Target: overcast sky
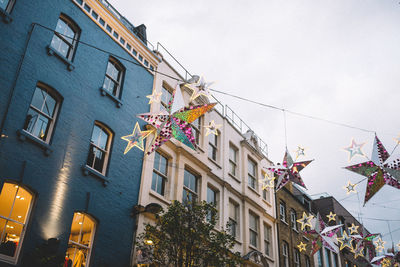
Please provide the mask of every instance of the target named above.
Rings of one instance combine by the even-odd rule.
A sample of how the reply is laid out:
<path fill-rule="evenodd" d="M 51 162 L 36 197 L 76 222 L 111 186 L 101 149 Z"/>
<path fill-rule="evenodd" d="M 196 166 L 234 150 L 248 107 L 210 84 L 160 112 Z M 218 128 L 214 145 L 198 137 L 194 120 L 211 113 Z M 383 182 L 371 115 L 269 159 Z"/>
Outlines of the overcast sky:
<path fill-rule="evenodd" d="M 167 1 L 155 0 L 151 1 L 109 0 L 122 14 L 135 25 L 146 24 L 148 39 L 154 44 L 161 43 L 193 74 L 203 75 L 209 81 L 215 81 L 214 89 L 294 111 L 375 131 L 390 153 L 395 146 L 394 138 L 400 133 L 399 105 L 400 97 L 400 5 L 398 0 L 290 0 L 280 1 L 264 0 L 242 1 L 223 0 L 215 1 Z M 390 224 L 395 245 L 400 242 L 400 190 L 386 185 L 362 208 L 366 182 L 360 183 L 356 188 L 359 193 L 360 203 L 356 193 L 343 200 L 347 196 L 343 187 L 349 180 L 354 183 L 364 178 L 341 168 L 367 160 L 358 156 L 348 163 L 348 153 L 342 149 L 349 145 L 353 137 L 358 143 L 367 142 L 363 149 L 367 156 L 371 157 L 374 134 L 330 124 L 320 121 L 287 114 L 287 146 L 294 156 L 297 145 L 306 147 L 306 159 L 316 159 L 301 173 L 311 195 L 326 192 L 334 197 L 356 217 L 360 211 L 367 230 L 384 234 L 385 248 L 392 245 L 387 222 L 376 221 L 369 218 L 391 219 Z M 284 122 L 282 112 L 251 104 L 215 93 L 216 97 L 229 106 L 269 145 L 269 157 L 274 163 L 281 162 L 285 151 Z M 400 153 L 399 147 L 394 153 Z"/>

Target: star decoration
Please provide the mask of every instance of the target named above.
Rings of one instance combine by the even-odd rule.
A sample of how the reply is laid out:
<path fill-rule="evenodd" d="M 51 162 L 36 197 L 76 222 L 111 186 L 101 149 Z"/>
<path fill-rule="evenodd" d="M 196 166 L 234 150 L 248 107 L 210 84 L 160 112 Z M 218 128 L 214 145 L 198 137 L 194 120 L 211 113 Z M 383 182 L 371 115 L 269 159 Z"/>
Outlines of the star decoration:
<path fill-rule="evenodd" d="M 198 76 L 193 76 L 193 79 L 190 80 L 188 84 L 187 82 L 184 86 L 192 90 L 192 95 L 190 99 L 190 101 L 192 101 L 198 97 L 202 95 L 207 97 L 208 98 L 212 97 L 209 91 L 209 87 L 215 82 L 208 82 L 210 83 L 205 82 L 204 78 L 202 77 L 198 78 Z M 192 82 L 190 81 L 193 80 L 198 80 L 194 82 Z"/>
<path fill-rule="evenodd" d="M 363 163 L 357 164 L 351 166 L 345 167 L 348 170 L 355 172 L 368 178 L 367 186 L 364 201 L 364 205 L 376 193 L 386 184 L 390 185 L 400 190 L 400 155 L 392 158 L 376 135 L 375 138 L 372 155 L 372 160 Z"/>
<path fill-rule="evenodd" d="M 259 180 L 262 185 L 262 190 L 264 190 L 268 188 L 272 188 L 274 187 L 274 183 L 275 177 L 271 176 L 267 173 L 264 173 L 264 178 Z"/>
<path fill-rule="evenodd" d="M 313 215 L 306 216 L 308 215 L 304 212 L 303 213 L 303 217 L 300 219 L 296 220 L 297 223 L 298 221 L 301 225 L 301 230 L 303 231 L 306 226 L 312 227 L 310 226 L 312 226 L 311 221 L 314 217 Z"/>
<path fill-rule="evenodd" d="M 395 140 L 397 146 L 398 145 L 400 144 L 400 133 L 396 138 L 392 138 Z"/>
<path fill-rule="evenodd" d="M 294 162 L 287 149 L 286 150 L 282 165 L 268 167 L 267 169 L 274 172 L 278 177 L 277 181 L 276 190 L 277 190 L 281 189 L 284 185 L 290 181 L 291 181 L 305 188 L 307 188 L 306 187 L 299 173 L 301 170 L 305 168 L 308 164 L 312 162 L 312 160 L 305 161 L 299 162 Z"/>
<path fill-rule="evenodd" d="M 305 156 L 305 152 L 304 154 L 305 149 L 304 147 L 298 146 L 296 152 L 295 150 L 296 154 L 296 159 L 297 159 L 301 156 Z"/>
<path fill-rule="evenodd" d="M 357 190 L 356 192 L 355 188 L 357 184 L 351 184 L 351 183 L 349 180 L 347 186 L 342 187 L 347 190 L 346 193 L 346 194 L 350 194 L 352 192 L 357 193 Z"/>
<path fill-rule="evenodd" d="M 341 250 L 346 247 L 347 247 L 351 250 L 353 249 L 352 246 L 352 240 L 351 236 L 347 236 L 349 235 L 345 232 L 347 231 L 343 231 L 343 233 L 342 237 L 338 237 L 337 240 L 340 244 L 340 250 Z"/>
<path fill-rule="evenodd" d="M 363 257 L 363 252 L 362 254 L 364 247 L 362 244 L 362 241 L 358 241 L 355 246 L 356 247 L 352 248 L 351 252 L 355 253 L 354 254 L 354 257 L 355 259 L 359 256 Z"/>
<path fill-rule="evenodd" d="M 364 156 L 366 156 L 365 155 L 361 149 L 365 144 L 366 143 L 362 143 L 358 144 L 352 138 L 351 145 L 348 147 L 347 147 L 343 149 L 349 152 L 349 163 L 353 157 L 357 155 Z"/>
<path fill-rule="evenodd" d="M 375 246 L 377 251 L 380 252 L 384 250 L 384 245 L 386 242 L 387 241 L 383 241 L 380 236 L 377 241 L 374 241 Z"/>
<path fill-rule="evenodd" d="M 312 251 L 311 255 L 315 254 L 322 246 L 336 253 L 338 253 L 337 247 L 334 241 L 334 238 L 342 225 L 336 225 L 327 227 L 321 217 L 319 213 L 318 213 L 316 218 L 313 221 L 312 230 L 304 232 L 305 236 L 309 238 L 312 242 Z"/>
<path fill-rule="evenodd" d="M 326 215 L 327 218 L 328 216 L 329 221 L 328 222 L 332 221 L 336 221 L 335 216 L 337 215 L 333 213 L 332 212 L 331 210 L 330 214 Z"/>
<path fill-rule="evenodd" d="M 158 92 L 154 91 L 151 95 L 147 95 L 146 98 L 149 98 L 149 100 L 148 104 L 151 104 L 155 102 L 155 103 L 159 103 L 160 102 L 160 98 L 162 94 L 162 92 Z"/>
<path fill-rule="evenodd" d="M 305 252 L 306 248 L 306 244 L 305 244 L 302 242 L 301 241 L 299 245 L 296 246 L 299 248 L 299 252 L 302 252 L 304 250 Z"/>
<path fill-rule="evenodd" d="M 195 139 L 192 133 L 191 123 L 210 110 L 217 104 L 215 103 L 185 107 L 184 101 L 180 87 L 180 83 L 175 90 L 172 97 L 165 110 L 158 113 L 147 113 L 136 115 L 140 118 L 155 127 L 156 135 L 155 139 L 153 141 L 151 146 L 147 152 L 147 154 L 151 154 L 156 149 L 173 137 L 189 147 L 195 150 Z"/>
<path fill-rule="evenodd" d="M 207 136 L 212 133 L 212 134 L 217 135 L 218 135 L 218 129 L 222 127 L 222 125 L 220 124 L 215 124 L 215 122 L 216 121 L 212 120 L 210 121 L 208 126 L 203 126 L 206 128 L 206 132 L 205 136 Z"/>
<path fill-rule="evenodd" d="M 128 152 L 131 148 L 136 147 L 143 151 L 144 151 L 144 147 L 143 140 L 153 131 L 141 131 L 139 124 L 136 122 L 133 132 L 129 135 L 121 137 L 122 140 L 128 141 L 128 143 L 125 149 L 124 154 L 128 153 Z"/>
<path fill-rule="evenodd" d="M 381 266 L 383 267 L 387 267 L 391 265 L 391 260 L 388 258 L 384 258 L 381 262 Z"/>
<path fill-rule="evenodd" d="M 354 225 L 354 224 L 353 222 L 351 227 L 349 227 L 350 234 L 357 234 L 358 232 L 358 230 L 359 226 Z"/>
<path fill-rule="evenodd" d="M 400 241 L 397 245 L 398 249 L 399 251 L 400 249 Z"/>

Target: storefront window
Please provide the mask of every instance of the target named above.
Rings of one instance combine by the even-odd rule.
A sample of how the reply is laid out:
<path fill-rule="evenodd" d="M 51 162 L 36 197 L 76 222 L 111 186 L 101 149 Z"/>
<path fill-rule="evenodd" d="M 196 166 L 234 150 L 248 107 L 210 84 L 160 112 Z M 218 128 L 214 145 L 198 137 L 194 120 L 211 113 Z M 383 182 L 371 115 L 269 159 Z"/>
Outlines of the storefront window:
<path fill-rule="evenodd" d="M 71 233 L 69 238 L 68 247 L 66 255 L 66 266 L 70 266 L 69 264 L 74 267 L 82 267 L 89 266 L 89 262 L 95 229 L 96 224 L 94 220 L 84 213 L 76 212 L 74 215 L 71 228 Z"/>
<path fill-rule="evenodd" d="M 26 228 L 25 225 L 28 221 L 32 200 L 32 196 L 28 191 L 13 183 L 4 183 L 0 196 L 0 259 L 10 262 L 16 262 L 23 239 L 24 233 Z"/>

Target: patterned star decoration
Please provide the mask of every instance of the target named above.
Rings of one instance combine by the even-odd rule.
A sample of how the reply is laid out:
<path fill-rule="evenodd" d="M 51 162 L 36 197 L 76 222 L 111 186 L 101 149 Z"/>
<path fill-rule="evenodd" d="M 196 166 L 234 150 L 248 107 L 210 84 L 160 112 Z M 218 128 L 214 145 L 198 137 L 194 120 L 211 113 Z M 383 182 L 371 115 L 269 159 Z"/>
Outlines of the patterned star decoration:
<path fill-rule="evenodd" d="M 267 167 L 267 169 L 274 172 L 278 177 L 276 186 L 276 190 L 280 189 L 290 181 L 291 181 L 305 188 L 306 187 L 299 173 L 303 169 L 310 163 L 313 161 L 311 160 L 299 162 L 294 162 L 292 158 L 287 149 L 286 150 L 282 165 Z"/>
<path fill-rule="evenodd" d="M 298 146 L 296 152 L 295 150 L 296 154 L 296 159 L 297 159 L 301 156 L 305 156 L 305 148 L 300 146 Z"/>
<path fill-rule="evenodd" d="M 352 226 L 348 228 L 350 232 L 350 234 L 357 234 L 358 232 L 358 228 L 360 227 L 353 224 L 355 223 L 352 223 Z"/>
<path fill-rule="evenodd" d="M 366 143 L 362 143 L 358 144 L 352 138 L 351 145 L 348 147 L 347 147 L 343 149 L 349 152 L 349 162 L 351 161 L 353 157 L 357 155 L 364 156 L 366 156 L 365 155 L 361 149 L 365 144 Z"/>
<path fill-rule="evenodd" d="M 332 212 L 331 210 L 330 214 L 326 215 L 327 218 L 328 216 L 329 221 L 328 222 L 332 221 L 336 221 L 335 216 L 337 215 L 333 213 Z"/>
<path fill-rule="evenodd" d="M 262 186 L 262 190 L 264 190 L 268 188 L 272 188 L 274 187 L 274 183 L 275 177 L 271 176 L 267 173 L 264 173 L 264 178 L 259 180 Z"/>
<path fill-rule="evenodd" d="M 339 249 L 341 250 L 346 247 L 347 247 L 351 250 L 353 249 L 352 246 L 352 240 L 351 236 L 347 236 L 349 235 L 345 232 L 347 231 L 343 231 L 343 233 L 342 237 L 338 237 L 337 240 L 340 244 L 340 248 Z"/>
<path fill-rule="evenodd" d="M 304 250 L 305 252 L 306 248 L 306 244 L 305 244 L 302 242 L 301 241 L 299 245 L 296 246 L 299 248 L 299 252 L 302 252 Z"/>
<path fill-rule="evenodd" d="M 210 121 L 208 126 L 203 126 L 206 128 L 206 132 L 205 136 L 207 136 L 212 133 L 212 134 L 217 135 L 218 135 L 218 129 L 222 127 L 222 125 L 220 124 L 215 124 L 215 122 L 216 121 L 212 120 Z"/>
<path fill-rule="evenodd" d="M 387 241 L 383 241 L 380 236 L 378 239 L 379 240 L 374 241 L 375 246 L 377 251 L 380 252 L 384 250 L 384 245 L 386 242 Z"/>
<path fill-rule="evenodd" d="M 129 135 L 121 137 L 122 140 L 128 141 L 128 143 L 125 149 L 124 154 L 128 153 L 128 152 L 131 148 L 136 147 L 143 151 L 144 151 L 144 145 L 143 143 L 144 139 L 153 131 L 141 131 L 139 124 L 136 122 L 133 132 Z"/>
<path fill-rule="evenodd" d="M 155 139 L 153 141 L 151 146 L 147 152 L 147 154 L 151 154 L 156 149 L 173 137 L 194 150 L 195 150 L 195 139 L 192 133 L 191 123 L 210 110 L 217 104 L 215 103 L 185 107 L 185 103 L 181 91 L 180 84 L 178 84 L 176 89 L 174 90 L 173 95 L 165 110 L 158 113 L 143 113 L 136 116 L 155 127 L 156 135 Z"/>
<path fill-rule="evenodd" d="M 308 215 L 304 212 L 303 213 L 303 217 L 300 219 L 299 219 L 295 221 L 301 224 L 301 230 L 303 231 L 306 226 L 312 227 L 310 226 L 312 226 L 311 221 L 314 217 L 313 215 L 306 216 Z"/>
<path fill-rule="evenodd" d="M 159 103 L 160 102 L 160 98 L 162 94 L 162 92 L 158 92 L 154 91 L 151 95 L 147 95 L 146 98 L 149 98 L 149 100 L 148 104 L 151 104 L 155 102 L 155 103 Z"/>
<path fill-rule="evenodd" d="M 211 95 L 209 89 L 209 87 L 215 82 L 208 82 L 210 83 L 205 82 L 204 78 L 203 77 L 193 76 L 192 79 L 189 80 L 189 83 L 186 83 L 184 86 L 192 90 L 192 95 L 190 99 L 190 101 L 192 101 L 198 97 L 202 95 L 205 96 L 210 99 Z"/>
<path fill-rule="evenodd" d="M 345 167 L 348 170 L 355 172 L 368 178 L 367 186 L 364 201 L 364 205 L 376 193 L 386 184 L 390 185 L 400 190 L 400 155 L 392 158 L 376 135 L 375 138 L 372 155 L 372 160 L 363 163 L 357 164 L 351 166 Z"/>
<path fill-rule="evenodd" d="M 363 252 L 364 246 L 361 244 L 363 243 L 362 240 L 357 242 L 356 243 L 355 247 L 351 249 L 351 252 L 354 253 L 354 257 L 355 259 L 359 256 L 363 257 Z"/>
<path fill-rule="evenodd" d="M 346 189 L 346 194 L 350 194 L 352 192 L 357 193 L 357 190 L 356 192 L 355 188 L 357 184 L 352 184 L 349 180 L 347 186 L 342 187 L 345 189 Z"/>

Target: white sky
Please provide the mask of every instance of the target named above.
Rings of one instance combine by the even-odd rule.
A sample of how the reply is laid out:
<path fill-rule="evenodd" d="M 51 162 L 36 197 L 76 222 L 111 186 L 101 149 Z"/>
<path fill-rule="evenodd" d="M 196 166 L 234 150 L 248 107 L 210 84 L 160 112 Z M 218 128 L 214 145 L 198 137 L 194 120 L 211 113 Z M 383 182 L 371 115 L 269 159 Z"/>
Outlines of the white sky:
<path fill-rule="evenodd" d="M 400 93 L 399 87 L 400 81 L 400 3 L 396 0 L 289 0 L 283 1 L 261 0 L 245 1 L 239 0 L 201 1 L 155 0 L 151 1 L 109 0 L 117 10 L 136 26 L 142 23 L 146 25 L 148 39 L 154 44 L 161 43 L 193 74 L 204 75 L 207 81 L 215 81 L 214 89 L 302 113 L 348 124 L 375 131 L 390 153 L 396 144 L 393 139 L 400 133 L 399 107 Z M 353 136 L 358 143 L 367 142 L 363 149 L 367 156 L 371 156 L 374 134 L 287 114 L 288 150 L 293 152 L 298 145 L 306 147 L 306 158 L 316 159 L 301 173 L 310 195 L 325 192 L 340 200 L 347 196 L 343 187 L 349 180 L 354 183 L 364 178 L 341 168 L 366 160 L 359 157 L 348 163 L 348 153 L 341 149 L 349 145 Z M 357 186 L 361 203 L 359 208 L 357 194 L 339 202 L 357 217 L 360 210 L 367 230 L 384 234 L 385 248 L 392 246 L 387 224 L 366 218 L 391 219 L 390 225 L 395 246 L 400 240 L 400 191 L 386 184 L 363 208 L 366 181 Z M 281 163 L 285 148 L 283 116 L 282 112 L 261 107 L 215 93 L 216 97 L 229 106 L 269 145 L 270 160 Z M 400 153 L 400 146 L 395 152 Z"/>

